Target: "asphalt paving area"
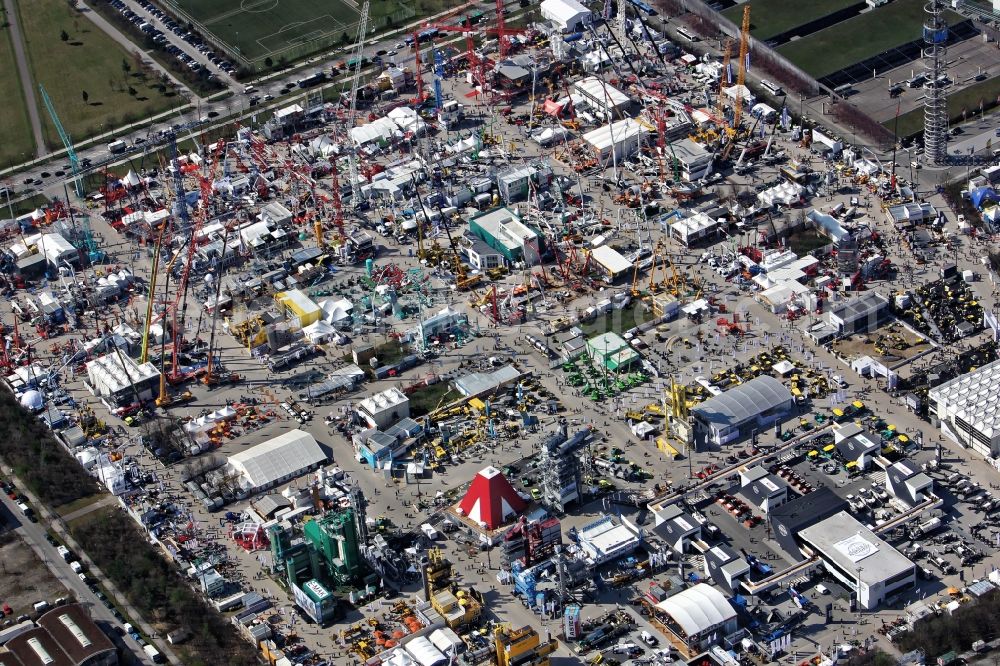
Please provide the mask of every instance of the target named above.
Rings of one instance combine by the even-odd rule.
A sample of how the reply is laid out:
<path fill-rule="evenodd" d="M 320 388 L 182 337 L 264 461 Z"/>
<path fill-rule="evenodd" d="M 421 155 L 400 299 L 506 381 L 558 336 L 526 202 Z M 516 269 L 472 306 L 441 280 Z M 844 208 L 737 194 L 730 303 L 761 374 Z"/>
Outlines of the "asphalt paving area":
<path fill-rule="evenodd" d="M 919 52 L 894 50 L 895 58 L 884 57 L 877 63 L 860 63 L 850 70 L 843 70 L 844 76 L 830 81 L 838 85 L 849 83 L 853 86 L 849 99 L 850 103 L 877 121 L 882 122 L 890 120 L 896 115 L 898 106 L 900 115 L 922 106 L 926 97 L 923 87 L 910 88 L 906 83 L 916 75 L 925 71 L 925 65 L 919 56 Z M 977 82 L 974 78 L 984 72 L 994 76 L 996 71 L 990 71 L 988 65 L 997 61 L 997 44 L 984 42 L 979 38 L 972 37 L 948 45 L 947 57 L 948 65 L 946 73 L 951 82 L 943 90 L 949 96 Z M 903 91 L 894 98 L 888 90 L 898 83 Z M 873 68 L 877 73 L 877 77 L 872 78 Z"/>
<path fill-rule="evenodd" d="M 35 616 L 34 606 L 36 602 L 44 600 L 51 604 L 58 598 L 68 596 L 66 589 L 60 584 L 48 567 L 44 566 L 33 550 L 22 539 L 16 532 L 9 530 L 0 534 L 0 611 L 5 611 L 8 605 L 12 611 L 5 618 L 14 620 L 21 615 Z"/>

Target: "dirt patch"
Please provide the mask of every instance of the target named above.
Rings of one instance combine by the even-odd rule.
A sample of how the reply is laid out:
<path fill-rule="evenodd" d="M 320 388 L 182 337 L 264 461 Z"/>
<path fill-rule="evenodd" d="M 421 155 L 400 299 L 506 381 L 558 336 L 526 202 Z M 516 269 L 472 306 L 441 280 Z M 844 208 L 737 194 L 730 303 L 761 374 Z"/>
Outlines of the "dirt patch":
<path fill-rule="evenodd" d="M 15 532 L 6 532 L 0 536 L 0 606 L 7 603 L 12 609 L 14 618 L 23 614 L 34 616 L 33 604 L 41 600 L 46 600 L 51 604 L 59 597 L 69 597 L 70 593 L 59 582 L 47 567 L 39 559 L 31 548 Z"/>
<path fill-rule="evenodd" d="M 857 335 L 835 342 L 833 347 L 836 352 L 849 359 L 853 359 L 868 356 L 882 363 L 890 366 L 928 351 L 932 347 L 928 342 L 897 323 L 893 323 L 866 335 Z"/>

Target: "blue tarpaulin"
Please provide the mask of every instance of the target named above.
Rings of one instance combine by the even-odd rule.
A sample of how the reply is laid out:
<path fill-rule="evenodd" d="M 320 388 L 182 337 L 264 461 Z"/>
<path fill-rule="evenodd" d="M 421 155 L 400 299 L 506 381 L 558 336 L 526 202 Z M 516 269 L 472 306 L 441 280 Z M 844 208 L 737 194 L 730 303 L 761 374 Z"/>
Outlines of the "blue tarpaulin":
<path fill-rule="evenodd" d="M 985 202 L 1000 202 L 1000 193 L 999 193 L 991 187 L 978 187 L 970 193 L 970 199 L 977 209 L 982 209 Z"/>

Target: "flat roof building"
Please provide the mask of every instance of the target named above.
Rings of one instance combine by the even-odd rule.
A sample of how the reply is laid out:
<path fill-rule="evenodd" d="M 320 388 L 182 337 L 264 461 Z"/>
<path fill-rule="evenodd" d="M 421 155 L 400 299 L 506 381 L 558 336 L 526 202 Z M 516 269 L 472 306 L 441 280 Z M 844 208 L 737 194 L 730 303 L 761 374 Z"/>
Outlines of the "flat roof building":
<path fill-rule="evenodd" d="M 300 329 L 312 324 L 319 320 L 323 314 L 323 309 L 303 292 L 296 289 L 275 294 L 275 300 L 285 317 L 293 321 Z"/>
<path fill-rule="evenodd" d="M 530 266 L 538 265 L 541 261 L 541 241 L 537 233 L 522 223 L 517 213 L 507 207 L 501 207 L 479 214 L 469 219 L 470 231 L 500 253 L 511 263 L 523 262 Z"/>
<path fill-rule="evenodd" d="M 381 392 L 368 397 L 361 401 L 357 411 L 372 427 L 384 430 L 401 419 L 409 417 L 410 413 L 409 398 L 397 388 L 392 387 Z"/>
<path fill-rule="evenodd" d="M 890 316 L 888 299 L 874 291 L 869 291 L 829 310 L 827 316 L 827 321 L 838 330 L 838 335 L 844 336 L 872 331 L 884 324 Z"/>
<path fill-rule="evenodd" d="M 897 499 L 912 507 L 922 503 L 928 499 L 933 491 L 933 479 L 923 472 L 919 466 L 910 460 L 905 459 L 897 462 L 887 469 L 885 481 L 887 492 Z"/>
<path fill-rule="evenodd" d="M 293 479 L 319 467 L 327 461 L 327 456 L 312 435 L 304 431 L 297 429 L 283 434 L 229 457 L 227 463 L 231 471 L 238 475 L 241 487 L 252 493 L 257 493 Z"/>
<path fill-rule="evenodd" d="M 615 517 L 606 515 L 581 528 L 578 532 L 578 542 L 589 565 L 593 567 L 632 553 L 641 544 L 637 532 Z"/>
<path fill-rule="evenodd" d="M 846 463 L 854 463 L 861 470 L 866 470 L 872 462 L 881 452 L 881 444 L 867 433 L 858 428 L 858 432 L 853 432 L 853 426 L 848 432 L 847 436 L 841 436 L 841 431 L 845 431 L 847 426 L 835 429 L 835 445 L 839 453 Z"/>
<path fill-rule="evenodd" d="M 841 512 L 800 531 L 802 544 L 821 558 L 829 572 L 848 588 L 856 592 L 859 606 L 865 610 L 874 610 L 891 594 L 916 585 L 916 567 L 911 561 L 847 513 Z"/>
<path fill-rule="evenodd" d="M 737 493 L 753 507 L 767 514 L 783 504 L 788 500 L 788 484 L 781 478 L 769 472 L 761 466 L 754 466 L 740 471 L 740 479 L 741 487 Z"/>
<path fill-rule="evenodd" d="M 705 572 L 716 584 L 731 594 L 735 594 L 739 586 L 739 582 L 751 572 L 751 567 L 748 561 L 732 548 L 724 544 L 719 544 L 704 552 Z"/>
<path fill-rule="evenodd" d="M 588 105 L 606 118 L 611 117 L 621 117 L 631 102 L 630 97 L 618 89 L 595 76 L 591 76 L 583 79 L 573 84 L 573 91 L 583 98 Z"/>
<path fill-rule="evenodd" d="M 596 157 L 603 162 L 611 159 L 624 160 L 636 153 L 650 132 L 644 125 L 631 118 L 626 118 L 597 128 L 587 133 L 582 136 L 583 141 L 591 147 Z"/>
<path fill-rule="evenodd" d="M 103 399 L 109 407 L 115 408 L 131 404 L 137 401 L 145 401 L 154 398 L 154 391 L 158 390 L 160 373 L 154 364 L 150 362 L 140 364 L 124 353 L 112 352 L 86 363 L 88 389 L 95 395 Z"/>
<path fill-rule="evenodd" d="M 695 445 L 710 444 L 717 446 L 736 441 L 746 436 L 769 427 L 786 415 L 792 408 L 793 398 L 789 389 L 776 379 L 767 375 L 758 377 L 707 400 L 693 408 L 691 412 L 694 422 Z"/>
<path fill-rule="evenodd" d="M 634 362 L 639 359 L 639 354 L 618 334 L 610 331 L 594 337 L 587 341 L 587 350 L 589 355 L 594 361 L 608 370 L 616 372 L 627 368 Z"/>
<path fill-rule="evenodd" d="M 611 283 L 623 276 L 626 276 L 633 269 L 633 264 L 616 250 L 607 245 L 603 245 L 591 250 L 590 257 L 600 272 L 604 274 L 606 281 Z"/>
<path fill-rule="evenodd" d="M 672 154 L 677 160 L 681 168 L 683 181 L 695 181 L 705 177 L 711 172 L 714 159 L 712 154 L 700 144 L 690 139 L 686 138 L 670 144 Z"/>
<path fill-rule="evenodd" d="M 1000 392 L 1000 361 L 995 361 L 982 367 L 932 388 L 928 393 L 929 409 L 940 421 L 942 432 L 950 438 L 988 458 L 1000 457 L 1000 411 L 996 407 L 996 397 Z"/>
<path fill-rule="evenodd" d="M 676 552 L 682 554 L 688 551 L 691 542 L 702 539 L 701 524 L 676 504 L 671 504 L 655 514 L 655 526 L 651 531 L 661 538 Z"/>

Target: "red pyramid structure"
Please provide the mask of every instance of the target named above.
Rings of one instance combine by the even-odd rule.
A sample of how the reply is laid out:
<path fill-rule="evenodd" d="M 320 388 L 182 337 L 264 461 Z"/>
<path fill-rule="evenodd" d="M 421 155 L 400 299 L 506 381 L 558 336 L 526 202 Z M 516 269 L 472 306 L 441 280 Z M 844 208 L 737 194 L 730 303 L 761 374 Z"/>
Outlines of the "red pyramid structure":
<path fill-rule="evenodd" d="M 494 530 L 501 526 L 511 518 L 519 514 L 527 507 L 528 503 L 517 493 L 501 471 L 491 465 L 477 473 L 463 499 L 459 502 L 458 509 L 466 516 L 480 525 L 485 524 L 487 529 Z"/>

